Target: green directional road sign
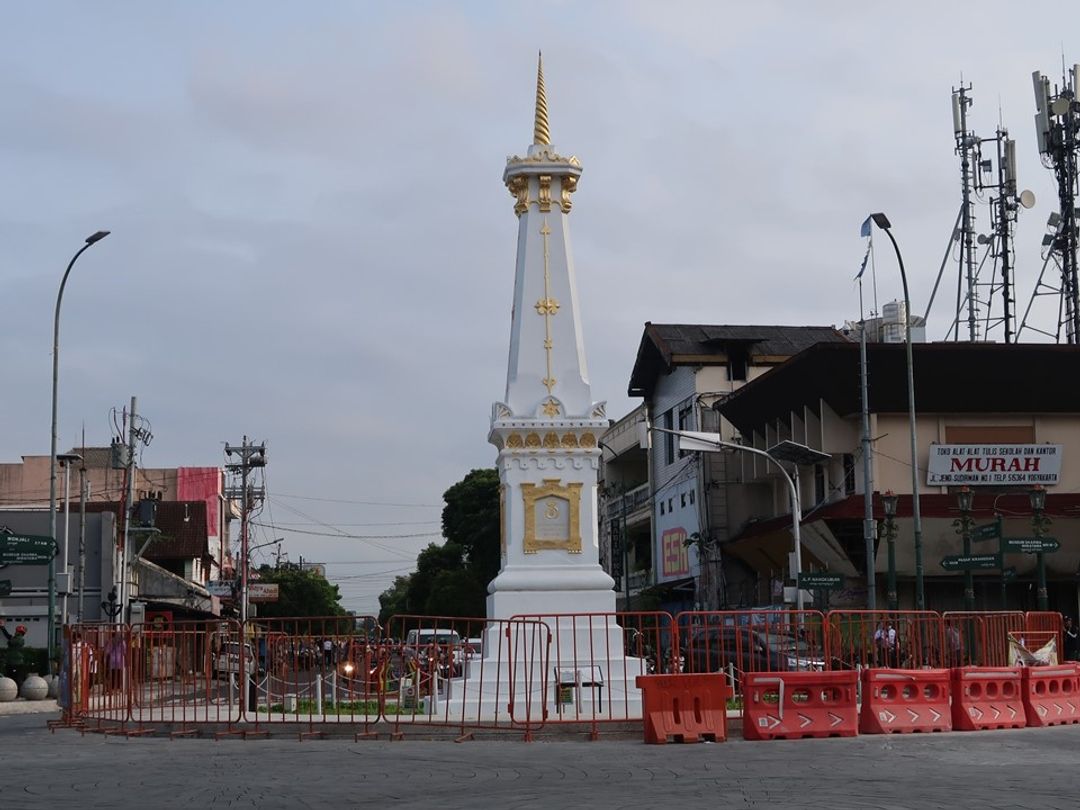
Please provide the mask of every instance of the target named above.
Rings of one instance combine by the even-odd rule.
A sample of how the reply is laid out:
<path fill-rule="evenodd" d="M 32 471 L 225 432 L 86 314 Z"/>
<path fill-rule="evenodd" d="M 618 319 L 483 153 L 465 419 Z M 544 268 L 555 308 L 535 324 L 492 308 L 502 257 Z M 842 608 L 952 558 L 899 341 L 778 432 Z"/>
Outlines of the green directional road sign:
<path fill-rule="evenodd" d="M 53 538 L 46 536 L 7 534 L 0 534 L 0 564 L 9 565 L 40 565 L 47 564 L 57 555 L 57 546 Z"/>
<path fill-rule="evenodd" d="M 12 591 L 12 584 L 11 580 L 0 580 L 0 597 L 2 597 L 10 595 Z"/>
<path fill-rule="evenodd" d="M 1056 538 L 1048 536 L 1037 537 L 1033 536 L 1003 537 L 1005 551 L 1009 553 L 1022 553 L 1055 552 L 1060 549 L 1060 543 Z"/>
<path fill-rule="evenodd" d="M 1000 557 L 996 554 L 985 554 L 983 555 L 953 555 L 945 556 L 941 561 L 941 567 L 948 571 L 959 570 L 991 569 L 1000 567 Z"/>
<path fill-rule="evenodd" d="M 971 539 L 976 542 L 994 539 L 1000 536 L 1001 528 L 999 522 L 995 522 L 990 524 L 986 524 L 974 527 L 971 534 Z"/>
<path fill-rule="evenodd" d="M 817 573 L 804 573 L 799 573 L 798 580 L 798 587 L 804 590 L 826 590 L 842 588 L 844 584 L 844 576 L 839 574 Z"/>

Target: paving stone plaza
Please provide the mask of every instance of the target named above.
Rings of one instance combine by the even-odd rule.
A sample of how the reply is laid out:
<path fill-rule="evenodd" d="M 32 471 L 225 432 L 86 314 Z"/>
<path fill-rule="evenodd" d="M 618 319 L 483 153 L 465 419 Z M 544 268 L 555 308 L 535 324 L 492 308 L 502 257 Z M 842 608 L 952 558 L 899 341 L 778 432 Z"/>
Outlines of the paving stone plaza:
<path fill-rule="evenodd" d="M 720 744 L 647 746 L 636 740 L 510 742 L 492 739 L 468 742 L 315 740 L 302 742 L 287 737 L 259 740 L 227 740 L 106 737 L 69 730 L 47 731 L 45 714 L 0 715 L 0 742 L 5 776 L 0 803 L 3 808 L 130 807 L 154 808 L 229 807 L 275 808 L 389 806 L 396 808 L 640 808 L 671 807 L 751 808 L 1075 808 L 1080 726 L 962 734 L 868 736 L 855 738 L 748 743 L 738 739 Z"/>

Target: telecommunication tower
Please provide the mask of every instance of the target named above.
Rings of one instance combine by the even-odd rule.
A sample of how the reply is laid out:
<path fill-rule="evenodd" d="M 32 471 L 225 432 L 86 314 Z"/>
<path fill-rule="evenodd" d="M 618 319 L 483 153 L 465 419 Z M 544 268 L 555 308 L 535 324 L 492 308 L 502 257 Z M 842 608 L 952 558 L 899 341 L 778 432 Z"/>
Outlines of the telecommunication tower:
<path fill-rule="evenodd" d="M 1080 288 L 1078 284 L 1078 243 L 1076 198 L 1078 191 L 1078 162 L 1080 122 L 1080 65 L 1074 65 L 1071 72 L 1063 71 L 1062 82 L 1051 90 L 1050 80 L 1037 71 L 1033 75 L 1036 109 L 1035 122 L 1038 147 L 1043 165 L 1054 172 L 1057 185 L 1059 211 L 1050 215 L 1047 234 L 1043 237 L 1044 263 L 1020 327 L 1021 331 L 1028 329 L 1053 337 L 1058 343 L 1080 344 Z M 1058 297 L 1057 325 L 1054 333 L 1038 329 L 1027 323 L 1031 308 L 1037 298 L 1046 294 Z M 1057 283 L 1045 280 L 1047 269 L 1052 262 L 1059 272 Z"/>
<path fill-rule="evenodd" d="M 967 341 L 989 340 L 999 327 L 1007 344 L 1015 341 L 1015 291 L 1013 234 L 1019 207 L 1029 208 L 1034 205 L 1034 195 L 1029 191 L 1017 192 L 1015 144 L 1000 121 L 993 138 L 980 138 L 968 125 L 968 110 L 973 104 L 970 84 L 952 90 L 952 105 L 955 151 L 960 158 L 962 202 L 927 308 L 928 316 L 955 242 L 958 246 L 958 272 L 955 316 L 946 335 L 947 339 L 960 340 L 962 323 L 966 322 Z M 991 228 L 988 234 L 976 233 L 976 206 L 977 202 L 988 202 Z M 998 298 L 1001 302 L 1000 315 L 993 309 Z M 989 261 L 990 273 L 984 273 Z"/>

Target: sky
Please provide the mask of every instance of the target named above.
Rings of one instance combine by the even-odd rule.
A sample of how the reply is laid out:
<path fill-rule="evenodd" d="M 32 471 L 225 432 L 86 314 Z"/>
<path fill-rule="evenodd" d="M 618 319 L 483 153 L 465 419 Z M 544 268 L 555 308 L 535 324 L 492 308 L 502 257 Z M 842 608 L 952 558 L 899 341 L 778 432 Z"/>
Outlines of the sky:
<path fill-rule="evenodd" d="M 0 341 L 0 462 L 48 452 L 53 308 L 64 267 L 86 236 L 101 228 L 113 232 L 81 257 L 65 289 L 61 321 L 59 448 L 109 443 L 111 411 L 135 397 L 155 436 L 142 461 L 152 467 L 221 465 L 225 442 L 266 441 L 268 498 L 252 543 L 282 542 L 287 559 L 325 562 L 349 609 L 377 613 L 377 597 L 428 542 L 439 542 L 442 493 L 471 469 L 495 465 L 495 448 L 486 442 L 491 409 L 505 389 L 517 222 L 501 176 L 507 155 L 522 154 L 531 141 L 537 51 L 542 49 L 553 143 L 585 166 L 570 221 L 593 398 L 616 419 L 637 405 L 625 393 L 644 323 L 841 324 L 860 315 L 856 272 L 866 248 L 858 227 L 871 211 L 886 211 L 905 259 L 914 311 L 925 311 L 960 206 L 960 160 L 955 156 L 949 93 L 962 82 L 973 85 L 970 127 L 988 138 L 1002 120 L 1017 142 L 1020 184 L 1038 198 L 1017 224 L 1017 307 L 1024 309 L 1042 265 L 1039 243 L 1056 202 L 1052 173 L 1041 166 L 1034 144 L 1032 70 L 1060 81 L 1062 61 L 1080 62 L 1080 43 L 1060 39 L 1080 24 L 1076 3 L 1009 3 L 725 2 L 216 2 L 41 2 L 6 7 L 0 34 L 0 296 L 4 313 Z M 929 320 L 928 338 L 943 340 L 955 313 L 957 265 L 951 260 Z M 880 303 L 902 295 L 894 257 L 880 236 L 873 255 Z M 1031 321 L 1053 331 L 1054 318 L 1037 304 Z M 985 204 L 976 213 L 980 233 L 990 228 Z M 257 564 L 273 557 L 271 545 L 253 551 Z"/>

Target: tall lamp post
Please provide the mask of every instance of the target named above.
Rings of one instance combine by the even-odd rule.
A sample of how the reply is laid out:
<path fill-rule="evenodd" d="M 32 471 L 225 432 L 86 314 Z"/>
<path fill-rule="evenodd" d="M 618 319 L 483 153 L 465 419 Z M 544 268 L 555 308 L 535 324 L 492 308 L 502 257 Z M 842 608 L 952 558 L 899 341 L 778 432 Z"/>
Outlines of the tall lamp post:
<path fill-rule="evenodd" d="M 882 494 L 882 501 L 886 517 L 884 531 L 887 544 L 887 604 L 890 611 L 898 611 L 898 602 L 895 547 L 896 529 L 895 517 L 897 513 L 898 497 L 893 491 L 889 490 Z"/>
<path fill-rule="evenodd" d="M 792 508 L 792 529 L 794 549 L 794 570 L 790 573 L 795 583 L 797 610 L 803 611 L 803 590 L 797 583 L 802 570 L 800 526 L 802 515 L 798 484 L 798 465 L 828 460 L 831 456 L 795 442 L 784 441 L 767 451 L 721 439 L 718 433 L 670 430 L 650 426 L 650 430 L 679 436 L 679 449 L 687 451 L 712 452 L 723 450 L 740 451 L 763 457 L 779 470 L 789 489 Z M 781 463 L 782 459 L 796 464 L 794 478 Z"/>
<path fill-rule="evenodd" d="M 1050 521 L 1044 514 L 1046 495 L 1045 487 L 1036 484 L 1029 492 L 1029 499 L 1033 514 L 1032 519 L 1033 534 L 1039 539 L 1043 536 Z M 1037 605 L 1039 611 L 1048 611 L 1048 595 L 1044 554 L 1041 550 L 1036 553 L 1037 567 Z"/>
<path fill-rule="evenodd" d="M 963 542 L 963 554 L 966 558 L 972 554 L 972 531 L 974 520 L 971 514 L 974 494 L 970 487 L 964 486 L 957 491 L 957 501 L 961 516 L 953 522 L 956 532 L 961 535 Z M 975 607 L 974 578 L 972 569 L 964 569 L 964 607 L 966 611 L 973 611 Z"/>
<path fill-rule="evenodd" d="M 907 280 L 901 253 L 890 229 L 892 225 L 884 213 L 872 213 L 871 218 L 878 227 L 885 232 L 893 246 L 897 257 L 902 281 L 905 305 L 905 333 L 911 457 L 915 570 L 915 605 L 917 610 L 925 610 L 924 583 L 924 573 L 922 553 L 922 529 L 920 509 L 918 455 L 916 428 L 916 418 L 913 367 L 913 356 L 911 330 L 911 307 Z"/>
<path fill-rule="evenodd" d="M 63 275 L 57 295 L 54 318 L 53 346 L 51 416 L 49 536 L 55 540 L 57 519 L 57 427 L 59 323 L 63 293 L 70 273 L 77 259 L 92 245 L 109 235 L 109 231 L 102 230 L 94 233 L 85 239 L 85 244 L 74 254 Z M 49 561 L 48 572 L 48 649 L 50 662 L 57 661 L 56 616 L 56 568 L 55 557 Z"/>

